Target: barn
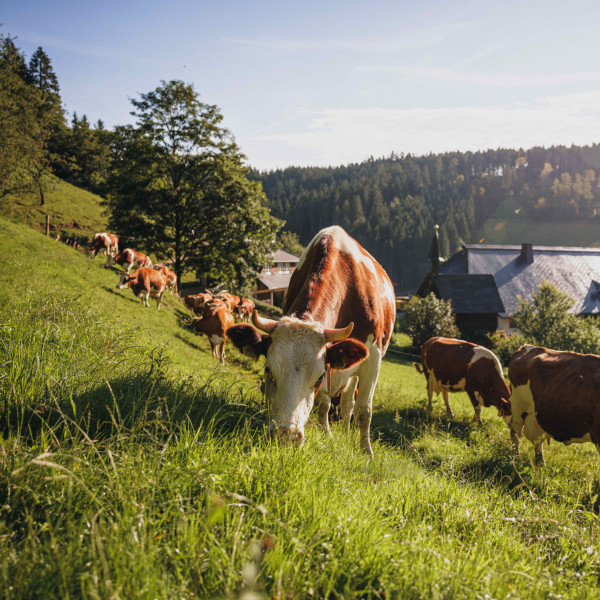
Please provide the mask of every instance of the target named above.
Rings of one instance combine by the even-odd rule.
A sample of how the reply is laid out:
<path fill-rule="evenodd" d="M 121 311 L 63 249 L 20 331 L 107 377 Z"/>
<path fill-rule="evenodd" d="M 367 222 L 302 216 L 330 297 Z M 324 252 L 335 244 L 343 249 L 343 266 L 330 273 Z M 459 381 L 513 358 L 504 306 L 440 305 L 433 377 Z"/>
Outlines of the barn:
<path fill-rule="evenodd" d="M 501 330 L 508 334 L 515 331 L 515 325 L 509 316 L 518 309 L 519 298 L 530 300 L 543 281 L 549 282 L 575 300 L 572 312 L 582 316 L 600 316 L 600 248 L 536 246 L 527 242 L 520 245 L 497 245 L 465 244 L 460 251 L 446 261 L 440 257 L 437 228 L 432 242 L 429 258 L 433 267 L 417 291 L 417 295 L 423 297 L 432 292 L 440 299 L 451 300 L 458 327 L 462 333 L 479 330 L 490 332 Z"/>

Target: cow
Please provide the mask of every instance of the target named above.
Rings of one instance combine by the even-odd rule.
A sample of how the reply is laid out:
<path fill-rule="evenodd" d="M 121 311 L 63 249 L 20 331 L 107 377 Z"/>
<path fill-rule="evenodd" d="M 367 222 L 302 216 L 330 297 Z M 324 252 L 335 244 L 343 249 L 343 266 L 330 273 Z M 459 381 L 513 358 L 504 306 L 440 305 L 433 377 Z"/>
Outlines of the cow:
<path fill-rule="evenodd" d="M 254 325 L 238 324 L 227 331 L 234 345 L 245 354 L 256 358 L 265 354 L 265 395 L 269 411 L 271 432 L 281 437 L 300 443 L 305 439 L 304 429 L 318 393 L 318 419 L 321 426 L 329 432 L 328 413 L 332 398 L 342 391 L 342 413 L 344 426 L 349 429 L 351 416 L 355 403 L 360 437 L 360 448 L 373 457 L 370 439 L 370 428 L 373 397 L 382 359 L 391 339 L 396 314 L 393 287 L 386 273 L 376 260 L 339 226 L 332 226 L 318 232 L 303 253 L 291 279 L 284 301 L 284 316 L 278 321 L 261 317 L 253 310 L 252 321 Z M 354 403 L 354 391 L 358 385 L 358 392 Z"/>
<path fill-rule="evenodd" d="M 142 303 L 149 308 L 149 296 L 157 300 L 157 309 L 160 310 L 161 302 L 167 283 L 165 276 L 160 272 L 148 267 L 140 267 L 131 274 L 121 273 L 120 280 L 117 286 L 118 289 L 131 288 L 135 296 L 141 297 Z"/>
<path fill-rule="evenodd" d="M 566 444 L 592 442 L 600 452 L 600 356 L 559 351 L 526 344 L 511 356 L 508 373 L 512 389 L 512 419 L 509 423 L 514 452 L 518 453 L 522 433 L 534 446 L 536 464 L 544 465 L 543 442 L 552 439 Z"/>
<path fill-rule="evenodd" d="M 255 305 L 254 305 L 253 301 L 247 298 L 241 298 L 234 310 L 234 313 L 240 320 L 249 322 Z"/>
<path fill-rule="evenodd" d="M 204 317 L 193 319 L 191 325 L 192 330 L 199 334 L 204 334 L 208 337 L 211 347 L 212 353 L 215 358 L 219 359 L 222 364 L 225 362 L 225 345 L 227 337 L 227 331 L 235 322 L 233 316 L 229 310 L 221 307 L 215 307 L 207 310 Z"/>
<path fill-rule="evenodd" d="M 177 276 L 174 272 L 164 265 L 154 265 L 153 268 L 158 271 L 162 272 L 165 276 L 167 280 L 167 287 L 171 295 L 174 291 L 177 295 Z"/>
<path fill-rule="evenodd" d="M 130 248 L 127 248 L 115 256 L 108 255 L 104 266 L 108 268 L 114 264 L 118 264 L 129 274 L 132 268 L 147 267 L 151 267 L 152 263 L 150 259 L 147 255 L 136 251 Z"/>
<path fill-rule="evenodd" d="M 115 256 L 119 252 L 118 248 L 119 238 L 112 234 L 104 232 L 102 233 L 96 233 L 92 242 L 88 250 L 88 256 L 95 259 L 100 253 L 104 253 L 108 256 L 110 255 Z"/>
<path fill-rule="evenodd" d="M 423 344 L 421 351 L 422 371 L 416 363 L 412 364 L 419 372 L 424 374 L 427 382 L 428 414 L 433 412 L 433 393 L 442 393 L 448 415 L 455 416 L 449 404 L 448 396 L 449 392 L 466 392 L 474 408 L 475 414 L 474 419 L 481 424 L 481 407 L 496 407 L 500 416 L 504 417 L 506 423 L 509 423 L 511 414 L 510 391 L 504 379 L 501 365 L 497 356 L 487 348 L 463 340 L 441 337 L 432 337 Z"/>
<path fill-rule="evenodd" d="M 216 296 L 216 298 L 221 298 L 225 300 L 227 304 L 229 311 L 233 313 L 236 307 L 240 301 L 240 297 L 236 295 L 231 294 L 227 292 L 219 292 Z"/>

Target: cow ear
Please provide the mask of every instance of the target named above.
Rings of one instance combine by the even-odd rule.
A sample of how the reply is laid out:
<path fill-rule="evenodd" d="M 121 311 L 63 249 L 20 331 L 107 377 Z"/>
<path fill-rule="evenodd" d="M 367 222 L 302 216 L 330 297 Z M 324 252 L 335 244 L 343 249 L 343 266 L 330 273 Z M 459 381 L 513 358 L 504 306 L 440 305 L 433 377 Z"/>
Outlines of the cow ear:
<path fill-rule="evenodd" d="M 227 335 L 237 349 L 245 355 L 257 360 L 262 355 L 266 356 L 269 347 L 271 343 L 271 339 L 270 335 L 264 335 L 251 325 L 245 324 L 233 325 L 227 329 Z"/>
<path fill-rule="evenodd" d="M 368 357 L 368 348 L 362 343 L 353 339 L 347 339 L 342 341 L 327 345 L 325 361 L 329 368 L 337 370 L 345 370 L 358 364 Z"/>

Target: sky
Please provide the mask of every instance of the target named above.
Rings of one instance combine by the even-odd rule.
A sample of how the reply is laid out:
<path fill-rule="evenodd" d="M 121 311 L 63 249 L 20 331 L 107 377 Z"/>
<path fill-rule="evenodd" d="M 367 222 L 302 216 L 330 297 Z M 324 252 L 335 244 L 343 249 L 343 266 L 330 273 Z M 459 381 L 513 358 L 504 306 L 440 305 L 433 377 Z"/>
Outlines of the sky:
<path fill-rule="evenodd" d="M 192 84 L 203 102 L 220 106 L 224 125 L 232 132 L 250 166 L 264 171 L 293 166 L 337 166 L 397 154 L 411 154 L 575 144 L 600 143 L 600 1 L 529 0 L 493 2 L 464 0 L 274 1 L 187 0 L 171 1 L 12 0 L 3 4 L 0 19 L 3 35 L 17 36 L 16 43 L 28 59 L 39 45 L 50 56 L 68 114 L 86 115 L 92 123 L 101 118 L 107 127 L 133 122 L 130 99 L 157 88 L 162 80 L 179 79 Z"/>

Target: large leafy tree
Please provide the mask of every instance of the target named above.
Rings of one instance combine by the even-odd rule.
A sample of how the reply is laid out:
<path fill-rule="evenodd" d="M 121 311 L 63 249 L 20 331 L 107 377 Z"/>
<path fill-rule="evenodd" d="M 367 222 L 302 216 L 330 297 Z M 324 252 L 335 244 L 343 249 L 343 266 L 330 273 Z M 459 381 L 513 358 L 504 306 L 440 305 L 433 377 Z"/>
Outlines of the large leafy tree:
<path fill-rule="evenodd" d="M 270 215 L 260 183 L 249 181 L 243 157 L 230 133 L 221 125 L 222 116 L 217 106 L 202 103 L 192 85 L 174 80 L 163 82 L 154 90 L 132 101 L 137 124 L 117 128 L 114 142 L 113 175 L 109 183 L 109 205 L 112 227 L 136 246 L 173 260 L 175 271 L 179 277 L 186 271 L 194 270 L 225 281 L 238 290 L 247 286 L 253 272 L 265 263 L 265 255 L 282 223 Z"/>

